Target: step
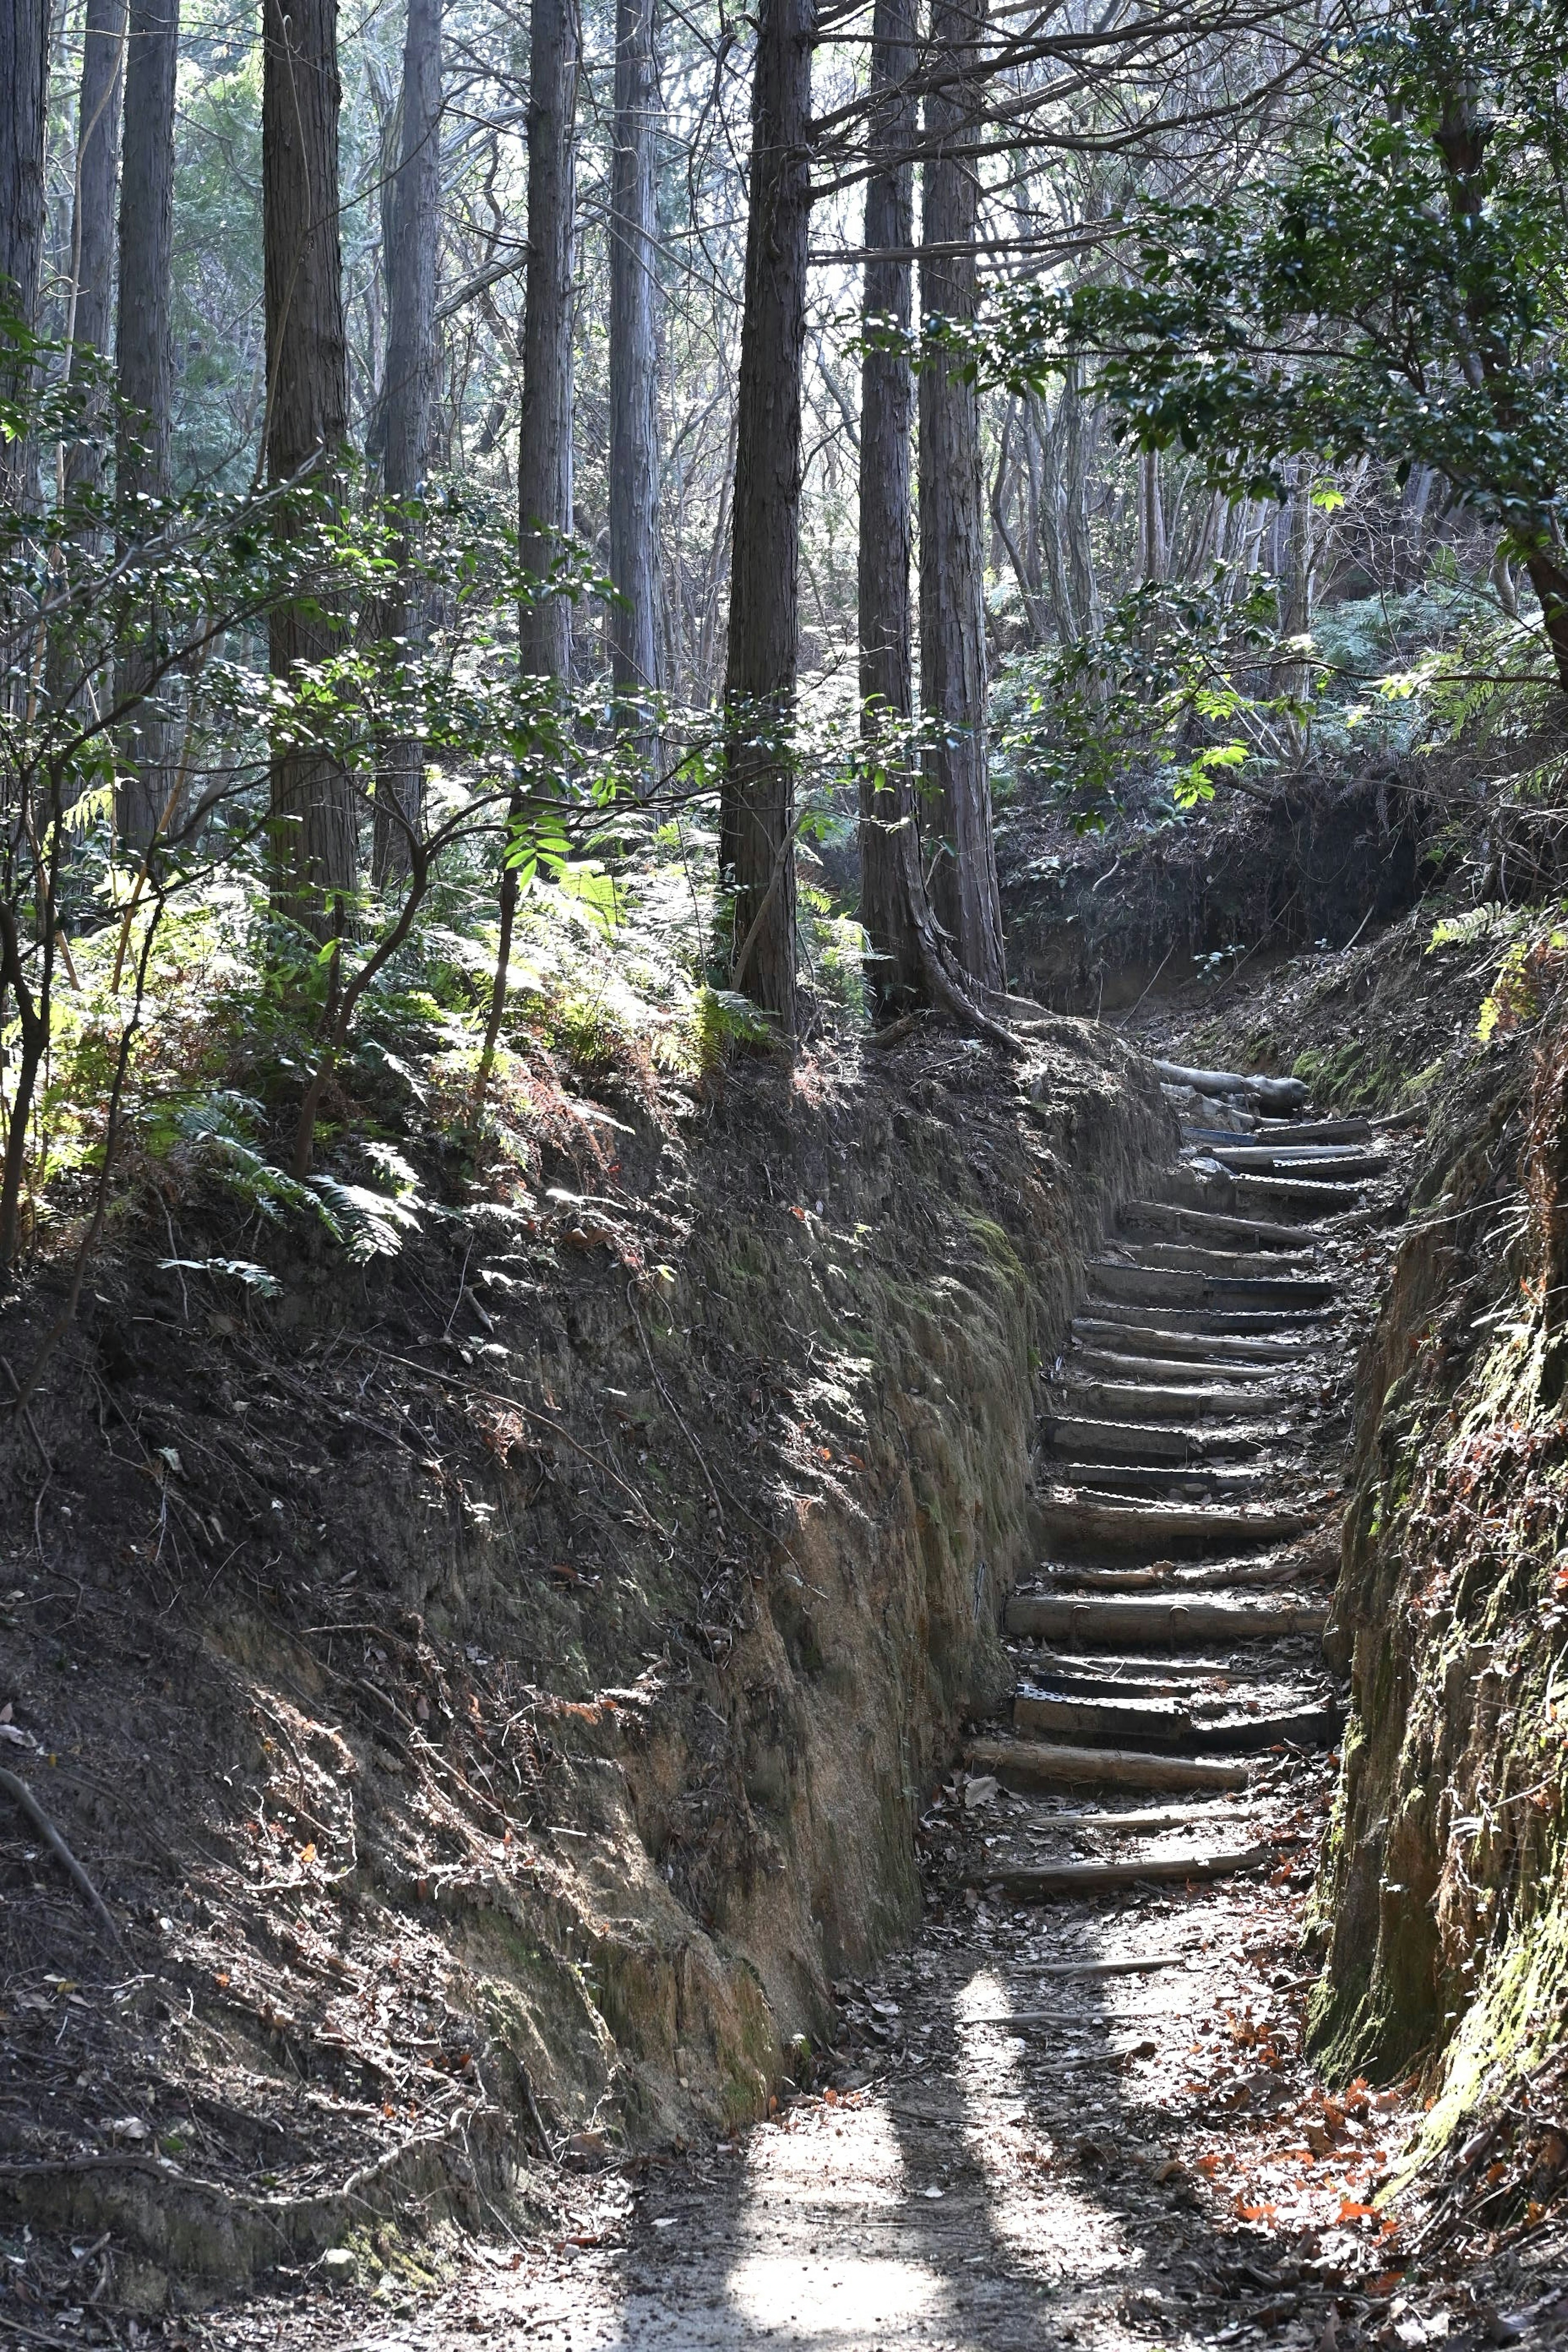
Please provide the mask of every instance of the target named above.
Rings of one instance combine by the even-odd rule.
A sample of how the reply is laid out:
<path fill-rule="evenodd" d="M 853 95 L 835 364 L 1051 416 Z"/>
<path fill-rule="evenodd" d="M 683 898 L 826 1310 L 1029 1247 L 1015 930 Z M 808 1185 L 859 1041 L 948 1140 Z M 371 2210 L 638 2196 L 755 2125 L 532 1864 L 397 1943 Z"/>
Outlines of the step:
<path fill-rule="evenodd" d="M 1098 1376 L 1099 1381 L 1138 1388 L 1169 1384 L 1201 1393 L 1215 1383 L 1226 1383 L 1251 1392 L 1259 1410 L 1265 1409 L 1268 1399 L 1290 1397 L 1293 1390 L 1264 1381 L 1266 1366 L 1256 1361 L 1227 1362 L 1215 1358 L 1201 1359 L 1116 1352 L 1108 1349 L 1080 1346 L 1065 1360 L 1074 1372 Z"/>
<path fill-rule="evenodd" d="M 1261 1549 L 1309 1531 L 1319 1515 L 1306 1508 L 1282 1507 L 1241 1508 L 1188 1503 L 1145 1504 L 1087 1497 L 1041 1500 L 1037 1507 L 1043 1549 L 1103 1549 L 1138 1554 L 1152 1559 L 1201 1556 L 1207 1551 L 1236 1551 L 1244 1547 Z"/>
<path fill-rule="evenodd" d="M 1205 1641 L 1245 1642 L 1294 1635 L 1321 1635 L 1329 1615 L 1325 1604 L 1294 1596 L 1250 1598 L 1188 1593 L 1166 1596 L 1111 1595 L 1082 1599 L 1049 1594 L 1015 1594 L 1007 1603 L 1004 1620 L 1007 1633 L 1043 1640 L 1160 1644 Z"/>
<path fill-rule="evenodd" d="M 1080 1496 L 1113 1502 L 1146 1500 L 1174 1505 L 1239 1504 L 1262 1492 L 1265 1472 L 1252 1465 L 1233 1468 L 1207 1465 L 1075 1459 L 1058 1467 L 1047 1478 L 1047 1487 L 1056 1497 Z"/>
<path fill-rule="evenodd" d="M 1196 1466 L 1209 1463 L 1221 1454 L 1233 1460 L 1258 1454 L 1264 1440 L 1258 1436 L 1222 1426 L 1206 1433 L 1179 1424 L 1127 1423 L 1063 1414 L 1047 1418 L 1043 1442 L 1055 1458 L 1068 1464 Z"/>
<path fill-rule="evenodd" d="M 1127 1265 L 1101 1259 L 1089 1264 L 1090 1298 L 1143 1305 L 1186 1306 L 1214 1311 L 1269 1309 L 1281 1316 L 1320 1312 L 1335 1299 L 1337 1286 L 1331 1280 L 1293 1278 L 1229 1279 L 1198 1273 Z"/>
<path fill-rule="evenodd" d="M 1039 1811 L 1026 1826 L 1026 1834 L 1041 1832 L 1104 1836 L 1143 1835 L 1170 1830 L 1211 1826 L 1223 1832 L 1241 1827 L 1246 1816 L 1229 1806 L 1208 1804 L 1120 1811 L 1067 1809 L 1058 1811 Z"/>
<path fill-rule="evenodd" d="M 1360 1202 L 1361 1186 L 1231 1173 L 1218 1169 L 1207 1173 L 1194 1166 L 1172 1170 L 1167 1180 L 1173 1201 L 1199 1209 L 1233 1213 L 1251 1209 L 1282 1220 L 1291 1216 L 1319 1218 L 1342 1213 Z"/>
<path fill-rule="evenodd" d="M 1226 1214 L 1166 1200 L 1140 1199 L 1127 1204 L 1121 1213 L 1120 1231 L 1172 1231 L 1213 1246 L 1228 1245 L 1283 1251 L 1310 1249 L 1317 1245 L 1318 1237 L 1310 1228 Z"/>
<path fill-rule="evenodd" d="M 1206 1753 L 1237 1755 L 1259 1752 L 1288 1743 L 1300 1747 L 1331 1745 L 1342 1727 L 1342 1717 L 1330 1706 L 1321 1705 L 1252 1713 L 1220 1701 L 1201 1711 L 1190 1702 L 1166 1697 L 1068 1696 L 1030 1691 L 1015 1696 L 1013 1724 L 1018 1735 L 1068 1739 L 1079 1745 L 1106 1743 L 1151 1748 L 1175 1754 Z"/>
<path fill-rule="evenodd" d="M 1113 1891 L 1143 1884 L 1174 1885 L 1246 1874 L 1274 1860 L 1277 1849 L 1269 1845 L 1222 1852 L 1163 1853 L 1120 1860 L 978 1867 L 964 1874 L 969 1885 L 1001 1887 L 1010 1894 L 1022 1896 L 1072 1895 Z"/>
<path fill-rule="evenodd" d="M 1128 1741 L 1177 1750 L 1189 1747 L 1194 1726 L 1189 1708 L 1166 1697 L 1093 1697 L 1060 1696 L 1030 1692 L 1016 1695 L 1013 1705 L 1013 1724 L 1018 1735 L 1113 1744 Z"/>
<path fill-rule="evenodd" d="M 1371 1141 L 1375 1130 L 1371 1120 L 1363 1117 L 1294 1121 L 1266 1118 L 1259 1122 L 1258 1134 L 1263 1139 L 1282 1143 L 1318 1141 L 1342 1143 Z"/>
<path fill-rule="evenodd" d="M 1287 1147 L 1253 1145 L 1213 1147 L 1205 1153 L 1233 1171 L 1271 1175 L 1303 1175 L 1315 1181 L 1347 1181 L 1379 1176 L 1389 1171 L 1390 1161 L 1384 1154 L 1344 1152 L 1331 1145 L 1306 1145 Z"/>
<path fill-rule="evenodd" d="M 1316 1259 L 1315 1250 L 1302 1253 L 1245 1252 L 1204 1246 L 1194 1244 L 1127 1239 L 1119 1234 L 1110 1247 L 1110 1263 L 1126 1263 L 1156 1270 L 1194 1272 L 1236 1279 L 1269 1279 L 1307 1276 Z"/>
<path fill-rule="evenodd" d="M 1156 1309 L 1153 1320 L 1140 1320 L 1136 1309 L 1109 1303 L 1098 1315 L 1081 1314 L 1073 1319 L 1074 1337 L 1117 1348 L 1135 1346 L 1141 1353 L 1188 1359 L 1205 1367 L 1210 1360 L 1222 1359 L 1228 1363 L 1249 1362 L 1261 1367 L 1299 1363 L 1314 1344 L 1321 1345 L 1327 1335 L 1321 1327 L 1305 1327 L 1300 1335 L 1253 1336 L 1197 1331 L 1190 1316 L 1162 1318 Z"/>
<path fill-rule="evenodd" d="M 1061 1680 L 1098 1675 L 1101 1686 L 1109 1687 L 1124 1682 L 1133 1688 L 1149 1682 L 1173 1691 L 1212 1680 L 1226 1685 L 1239 1678 L 1238 1670 L 1226 1660 L 1203 1659 L 1141 1658 L 1134 1655 L 1074 1653 L 1068 1654 L 1038 1653 L 1029 1661 L 1028 1673 L 1056 1687 Z"/>
<path fill-rule="evenodd" d="M 1220 1420 L 1277 1419 L 1295 1401 L 1272 1390 L 1241 1392 L 1234 1387 L 1192 1382 L 1186 1385 L 1079 1381 L 1062 1381 L 1050 1391 L 1081 1417 L 1121 1421 L 1140 1419 L 1163 1421 L 1208 1419 Z M 1054 1417 L 1049 1394 L 1044 1410 L 1047 1418 Z M 1079 1360 L 1069 1357 L 1067 1370 L 1071 1370 Z"/>
<path fill-rule="evenodd" d="M 994 1773 L 1009 1785 L 1016 1780 L 1026 1786 L 1075 1787 L 1099 1785 L 1164 1790 L 1236 1790 L 1247 1786 L 1251 1769 L 1246 1760 L 1163 1755 L 1047 1742 L 976 1740 L 967 1748 L 965 1759 L 972 1770 Z"/>
<path fill-rule="evenodd" d="M 1047 1562 L 1041 1569 L 1049 1583 L 1034 1590 L 1069 1597 L 1082 1597 L 1089 1594 L 1163 1592 L 1179 1598 L 1185 1593 L 1207 1594 L 1211 1591 L 1293 1591 L 1302 1574 L 1301 1558 L 1295 1548 L 1275 1549 L 1234 1559 L 1199 1558 L 1180 1566 L 1172 1559 L 1146 1565 L 1085 1565 Z"/>

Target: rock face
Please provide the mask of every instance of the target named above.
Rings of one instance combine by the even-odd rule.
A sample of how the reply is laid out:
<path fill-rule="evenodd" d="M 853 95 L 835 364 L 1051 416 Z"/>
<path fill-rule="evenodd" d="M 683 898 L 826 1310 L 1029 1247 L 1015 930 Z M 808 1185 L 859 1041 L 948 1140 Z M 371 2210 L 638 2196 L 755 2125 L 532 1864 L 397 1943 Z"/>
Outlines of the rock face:
<path fill-rule="evenodd" d="M 1563 1565 L 1568 1526 L 1568 1428 L 1562 1412 L 1562 1306 L 1547 1276 L 1565 1163 L 1561 1039 L 1540 1048 L 1515 1035 L 1470 1055 L 1442 1094 L 1383 1316 L 1360 1365 L 1359 1434 L 1341 1582 L 1328 1639 L 1331 1656 L 1351 1665 L 1353 1691 L 1335 1824 L 1318 1895 L 1316 1932 L 1328 1963 L 1313 2021 L 1317 2048 L 1335 2072 L 1394 2074 L 1423 2053 L 1443 2053 L 1423 2147 L 1438 2146 L 1464 2118 L 1495 2106 L 1560 2032 L 1568 1998 L 1568 1925 L 1561 1859 L 1567 1754 L 1559 1700 L 1568 1612 Z"/>
<path fill-rule="evenodd" d="M 44 1672 L 61 1643 L 44 1586 L 14 1594 L 16 1738 L 94 1767 L 50 1784 L 50 1804 L 149 1970 L 143 1998 L 22 2021 L 41 2065 L 61 2031 L 87 2091 L 6 2119 L 8 2181 L 37 2221 L 91 2229 L 95 2197 L 129 2240 L 179 2275 L 246 2273 L 269 2240 L 311 2258 L 343 2242 L 342 2200 L 408 2238 L 503 2189 L 523 2197 L 539 2154 L 577 2164 L 755 2116 L 828 2013 L 831 1978 L 868 1965 L 919 1916 L 913 1819 L 931 1777 L 1008 1678 L 998 1618 L 1032 1544 L 1028 1496 L 1038 1396 L 1105 1226 L 1171 1146 L 1172 1121 L 1146 1067 L 1105 1033 L 1061 1021 L 1033 1042 L 1025 1077 L 955 1038 L 855 1053 L 805 1075 L 742 1063 L 698 1100 L 657 1093 L 567 1108 L 554 1186 L 516 1187 L 426 1222 L 395 1259 L 347 1268 L 297 1234 L 270 1244 L 279 1296 L 239 1317 L 180 1292 L 163 1237 L 110 1273 L 50 1403 L 60 1559 L 82 1587 L 69 1675 Z M 91 1980 L 90 1929 L 37 1864 L 5 1897 L 11 1934 Z M 170 2166 L 79 2163 L 104 2115 L 148 2116 Z M 183 1257 L 237 1254 L 221 1200 L 181 1204 Z M 30 1528 L 37 1469 L 15 1425 L 1 1465 L 9 1524 Z M 26 1301 L 0 1342 L 26 1360 Z"/>

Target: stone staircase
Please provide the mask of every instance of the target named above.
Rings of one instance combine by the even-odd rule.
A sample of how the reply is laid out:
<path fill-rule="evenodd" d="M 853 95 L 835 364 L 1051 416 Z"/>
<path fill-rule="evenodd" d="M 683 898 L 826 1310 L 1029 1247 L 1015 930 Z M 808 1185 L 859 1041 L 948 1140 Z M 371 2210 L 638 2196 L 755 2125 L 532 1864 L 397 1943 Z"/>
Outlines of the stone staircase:
<path fill-rule="evenodd" d="M 1020 1896 L 1082 1894 L 1151 1882 L 1185 1883 L 1254 1870 L 1279 1856 L 1279 1822 L 1264 1788 L 1271 1759 L 1332 1745 L 1342 1719 L 1320 1648 L 1336 1559 L 1342 1414 L 1354 1351 L 1342 1310 L 1370 1214 L 1398 1171 L 1368 1121 L 1255 1117 L 1238 1103 L 1182 1091 L 1183 1150 L 1154 1197 L 1131 1202 L 1095 1265 L 1068 1353 L 1054 1367 L 1041 1430 L 1040 1575 L 1010 1601 L 1005 1627 L 1018 1670 L 1010 1738 L 975 1741 L 969 1767 L 1037 1800 L 1009 1832 L 969 1875 Z M 1093 1810 L 1041 1791 L 1104 1790 Z M 1150 1792 L 1182 1801 L 1148 1809 Z"/>

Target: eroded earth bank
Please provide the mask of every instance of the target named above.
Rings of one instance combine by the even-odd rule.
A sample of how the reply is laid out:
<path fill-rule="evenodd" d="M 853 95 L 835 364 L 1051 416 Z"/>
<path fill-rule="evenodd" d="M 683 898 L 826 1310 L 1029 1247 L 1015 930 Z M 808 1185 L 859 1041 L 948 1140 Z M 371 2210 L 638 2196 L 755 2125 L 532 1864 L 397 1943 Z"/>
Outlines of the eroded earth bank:
<path fill-rule="evenodd" d="M 5 1822 L 5 2321 L 20 2343 L 406 2344 L 942 2346 L 1555 2341 L 1565 2326 L 1550 2070 L 1556 1937 L 1550 1548 L 1432 1596 L 1429 1491 L 1479 1428 L 1466 1381 L 1506 1432 L 1478 1457 L 1501 1479 L 1528 1370 L 1549 1471 L 1553 1344 L 1521 1340 L 1500 1311 L 1554 1232 L 1549 1056 L 1510 1033 L 1476 1066 L 1474 956 L 1436 990 L 1394 927 L 1374 964 L 1304 957 L 1215 1003 L 1168 1003 L 1139 1024 L 1154 1047 L 1309 1076 L 1289 1103 L 1168 1085 L 1108 1026 L 1047 1022 L 1021 1068 L 939 1031 L 681 1088 L 628 1069 L 556 1085 L 528 1181 L 454 1171 L 400 1250 L 355 1267 L 241 1203 L 197 1152 L 147 1230 L 124 1237 L 8 1450 L 5 1753 L 104 1900 L 102 1921 L 33 1824 Z M 1359 1027 L 1426 1090 L 1365 1094 L 1311 1053 Z M 5 1359 L 26 1363 L 58 1306 L 41 1286 L 7 1317 Z M 1472 1702 L 1433 1728 L 1431 1692 L 1487 1639 Z M 243 1245 L 279 1286 L 269 1299 L 213 1273 Z M 1527 1184 L 1537 1224 L 1493 1227 Z"/>

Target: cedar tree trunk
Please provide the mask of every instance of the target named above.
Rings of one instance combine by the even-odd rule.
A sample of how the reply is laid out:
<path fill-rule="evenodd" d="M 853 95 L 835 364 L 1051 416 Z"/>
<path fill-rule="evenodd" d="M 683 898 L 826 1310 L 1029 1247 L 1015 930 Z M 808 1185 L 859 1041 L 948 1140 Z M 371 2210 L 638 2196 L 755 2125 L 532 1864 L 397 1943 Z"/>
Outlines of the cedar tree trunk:
<path fill-rule="evenodd" d="M 541 580 L 548 576 L 573 526 L 573 365 L 575 121 L 582 31 L 575 0 L 534 0 L 531 31 L 531 83 L 528 119 L 528 236 L 523 335 L 523 383 L 519 461 L 520 546 L 523 564 Z M 572 609 L 570 598 L 541 596 L 522 609 L 520 631 L 522 672 L 565 681 L 571 671 Z"/>
<path fill-rule="evenodd" d="M 389 501 L 408 502 L 421 492 L 428 462 L 437 353 L 436 321 L 440 199 L 441 26 L 443 0 L 409 0 L 404 58 L 400 158 L 388 205 L 391 233 L 387 245 L 388 325 L 384 404 L 384 486 Z M 418 827 L 423 802 L 424 747 L 417 738 L 400 738 L 387 744 L 378 781 L 374 867 L 378 880 L 408 873 L 411 849 L 405 826 Z M 400 578 L 384 615 L 387 635 L 418 646 L 426 635 L 426 601 L 412 573 L 414 546 L 406 525 L 396 527 Z M 382 804 L 383 795 L 403 814 L 404 825 Z"/>
<path fill-rule="evenodd" d="M 339 79 L 336 0 L 264 0 L 263 187 L 267 346 L 268 366 L 267 459 L 270 480 L 287 483 L 302 475 L 330 499 L 336 458 L 347 436 L 348 390 L 339 226 Z M 277 750 L 269 772 L 275 903 L 279 912 L 324 940 L 342 929 L 340 898 L 356 884 L 357 829 L 353 783 L 340 761 L 326 748 Z M 341 628 L 329 611 L 291 604 L 274 609 L 268 633 L 273 676 L 286 679 L 299 664 L 329 658 L 341 644 Z"/>
<path fill-rule="evenodd" d="M 817 0 L 760 0 L 752 98 L 752 136 L 737 413 L 720 861 L 735 886 L 731 981 L 792 1039 L 796 1027 L 795 824 L 792 729 L 798 656 L 798 562 L 803 366 L 809 215 L 810 87 Z"/>
<path fill-rule="evenodd" d="M 127 407 L 117 425 L 116 474 L 119 500 L 163 499 L 169 490 L 174 373 L 172 296 L 174 116 L 179 27 L 178 0 L 131 0 L 127 33 L 123 147 L 119 219 L 120 288 L 116 341 L 117 387 Z M 160 709 L 138 699 L 146 689 L 150 661 L 143 646 L 122 647 L 116 682 L 116 701 L 131 709 L 121 740 L 121 775 L 117 819 L 123 838 L 144 848 L 163 816 L 169 792 L 167 727 Z"/>
<path fill-rule="evenodd" d="M 921 372 L 919 489 L 922 705 L 932 740 L 925 761 L 926 793 L 936 852 L 931 887 L 933 907 L 964 971 L 983 989 L 1005 988 L 1005 964 L 992 820 L 986 730 L 987 673 L 984 626 L 984 509 L 978 391 L 941 354 Z M 973 152 L 980 112 L 976 76 L 984 0 L 933 0 L 931 24 L 931 71 L 942 83 L 927 97 L 921 290 L 923 312 L 962 322 L 976 312 L 978 185 Z"/>
<path fill-rule="evenodd" d="M 869 117 L 869 148 L 877 165 L 867 184 L 862 308 L 867 337 L 862 358 L 858 500 L 859 677 L 863 751 L 859 818 L 861 917 L 871 953 L 870 985 L 879 1010 L 897 1013 L 922 993 L 922 966 L 914 906 L 923 896 L 908 733 L 912 713 L 911 559 L 911 437 L 915 377 L 906 349 L 876 346 L 878 321 L 888 337 L 907 338 L 911 323 L 915 100 L 902 87 L 914 68 L 918 0 L 875 0 L 870 65 L 872 90 L 886 93 Z"/>
<path fill-rule="evenodd" d="M 613 163 L 611 177 L 609 365 L 610 431 L 609 472 L 610 577 L 622 601 L 609 612 L 612 670 L 616 694 L 633 703 L 657 691 L 660 684 L 658 615 L 658 463 L 656 407 L 657 385 L 655 139 L 658 98 L 653 0 L 617 0 Z"/>

